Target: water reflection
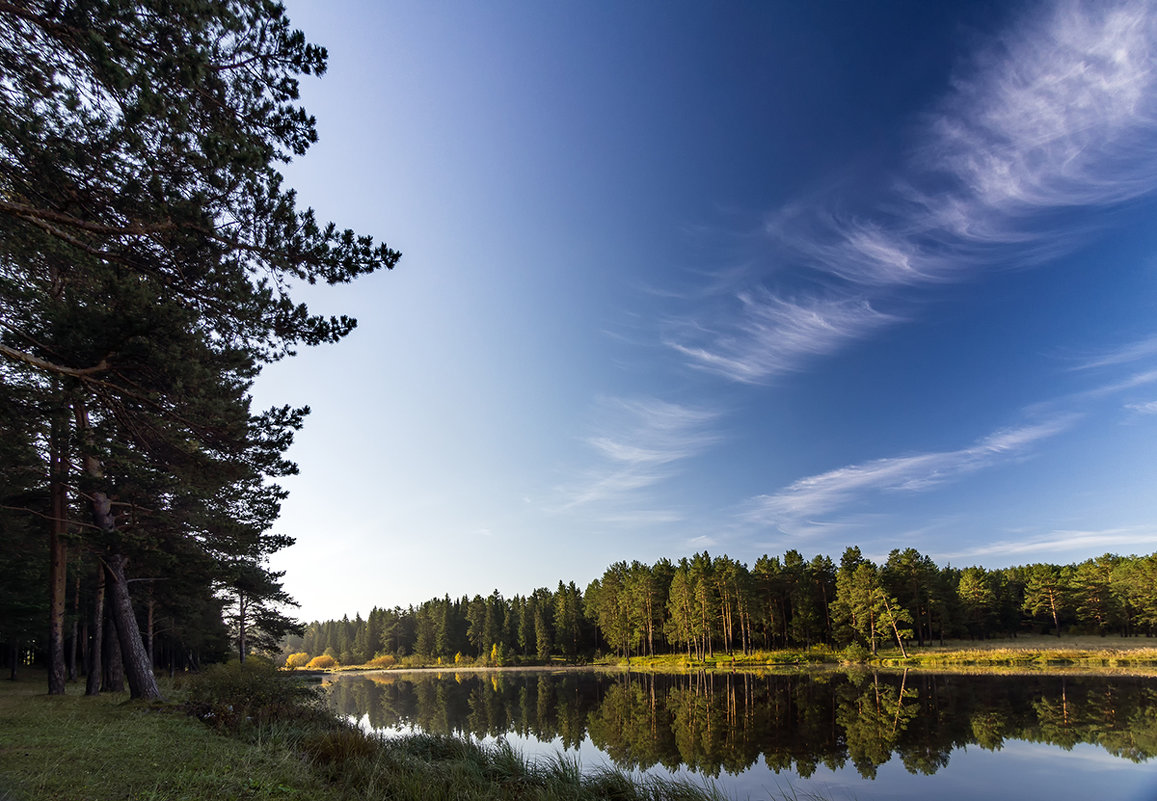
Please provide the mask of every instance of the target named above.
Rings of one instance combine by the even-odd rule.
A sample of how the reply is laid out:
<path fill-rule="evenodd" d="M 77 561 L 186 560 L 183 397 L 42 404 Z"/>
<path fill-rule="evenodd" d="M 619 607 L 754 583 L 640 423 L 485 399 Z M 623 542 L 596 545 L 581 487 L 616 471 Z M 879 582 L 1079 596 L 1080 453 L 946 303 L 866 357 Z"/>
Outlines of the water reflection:
<path fill-rule="evenodd" d="M 816 674 L 698 674 L 674 676 L 585 672 L 453 673 L 348 675 L 328 685 L 332 704 L 341 713 L 363 719 L 376 729 L 411 727 L 431 732 L 485 737 L 511 735 L 577 748 L 587 737 L 618 766 L 629 769 L 685 767 L 705 775 L 738 774 L 758 764 L 808 778 L 821 766 L 835 770 L 851 765 L 863 778 L 874 779 L 880 766 L 897 756 L 909 773 L 931 775 L 947 766 L 953 751 L 972 744 L 993 752 L 1012 739 L 1068 748 L 1091 743 L 1120 758 L 1142 763 L 1157 754 L 1157 681 L 1149 678 L 1035 675 L 983 676 L 916 673 L 829 672 Z"/>

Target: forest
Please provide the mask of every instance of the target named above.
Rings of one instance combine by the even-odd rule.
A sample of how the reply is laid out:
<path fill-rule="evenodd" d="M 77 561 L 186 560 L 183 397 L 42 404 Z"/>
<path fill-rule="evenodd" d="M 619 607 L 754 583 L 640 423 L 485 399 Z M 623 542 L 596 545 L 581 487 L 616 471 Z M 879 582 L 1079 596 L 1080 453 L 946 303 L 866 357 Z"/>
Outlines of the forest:
<path fill-rule="evenodd" d="M 572 661 L 610 654 L 626 658 L 676 652 L 696 661 L 715 654 L 815 646 L 860 647 L 873 654 L 881 646 L 905 647 L 962 638 L 1011 638 L 1025 632 L 1152 636 L 1157 628 L 1157 553 L 1142 557 L 1107 554 L 1072 565 L 1040 563 L 1000 569 L 940 567 L 913 548 L 893 550 L 881 566 L 864 557 L 857 547 L 849 547 L 837 564 L 821 554 L 808 561 L 795 549 L 779 557 L 762 556 L 752 565 L 704 552 L 677 561 L 614 563 L 580 593 L 573 581 L 505 599 L 496 591 L 486 597 L 435 598 L 407 608 L 373 609 L 368 616 L 309 623 L 303 636 L 289 636 L 285 647 L 290 665 L 389 665 L 410 655 L 429 662 L 534 663 L 558 654 Z"/>

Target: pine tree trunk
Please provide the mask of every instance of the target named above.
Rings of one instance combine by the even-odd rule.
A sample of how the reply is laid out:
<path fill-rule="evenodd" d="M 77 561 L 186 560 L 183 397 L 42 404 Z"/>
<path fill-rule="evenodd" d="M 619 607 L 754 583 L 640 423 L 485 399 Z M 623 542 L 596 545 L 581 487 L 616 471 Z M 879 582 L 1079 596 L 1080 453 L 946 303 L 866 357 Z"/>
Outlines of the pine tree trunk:
<path fill-rule="evenodd" d="M 155 603 L 153 589 L 153 584 L 150 580 L 149 587 L 147 605 L 146 649 L 147 654 L 150 666 L 155 668 L 154 640 L 155 619 Z"/>
<path fill-rule="evenodd" d="M 48 691 L 50 695 L 61 695 L 65 694 L 66 674 L 63 628 L 66 599 L 67 554 L 65 542 L 61 532 L 62 520 L 54 520 L 50 540 L 50 588 L 48 654 Z M 58 489 L 55 485 L 52 490 L 54 495 L 58 494 Z M 58 506 L 54 497 L 54 507 Z"/>
<path fill-rule="evenodd" d="M 110 618 L 105 620 L 104 631 L 104 638 L 102 650 L 104 660 L 101 687 L 102 692 L 108 692 L 119 693 L 124 692 L 124 672 L 120 646 L 116 639 L 115 628 Z M 106 605 L 106 618 L 111 610 Z"/>
<path fill-rule="evenodd" d="M 50 539 L 48 662 L 48 691 L 50 695 L 61 695 L 65 694 L 66 672 L 64 646 L 64 619 L 67 591 L 67 549 L 65 537 L 67 532 L 66 509 L 66 485 L 67 471 L 64 451 L 65 425 L 58 414 L 53 414 L 50 453 L 50 491 L 53 516 Z"/>
<path fill-rule="evenodd" d="M 132 606 L 124 570 L 125 558 L 120 554 L 112 554 L 106 560 L 109 585 L 110 607 L 121 648 L 121 653 L 132 698 L 158 699 L 162 696 L 151 668 Z"/>
<path fill-rule="evenodd" d="M 68 680 L 73 682 L 78 678 L 77 667 L 77 654 L 78 650 L 80 595 L 80 572 L 79 567 L 75 572 L 76 578 L 75 583 L 73 609 L 73 616 L 67 662 Z"/>
<path fill-rule="evenodd" d="M 162 697 L 153 674 L 142 640 L 140 631 L 131 603 L 125 573 L 125 556 L 119 553 L 112 553 L 105 558 L 105 571 L 107 575 L 109 603 L 117 634 L 132 698 L 158 699 Z M 102 467 L 92 451 L 91 433 L 86 408 L 78 402 L 74 408 L 78 432 L 81 441 L 85 472 L 91 479 L 104 479 Z M 97 490 L 90 494 L 93 521 L 104 534 L 107 542 L 115 542 L 116 523 L 112 511 L 111 501 L 105 492 Z"/>
<path fill-rule="evenodd" d="M 103 566 L 97 565 L 97 581 L 93 603 L 92 618 L 92 629 L 89 641 L 86 683 L 86 695 L 93 696 L 100 694 L 103 669 L 103 662 L 102 649 L 103 645 L 105 580 Z"/>
<path fill-rule="evenodd" d="M 245 594 L 238 592 L 238 617 L 239 633 L 238 642 L 239 660 L 240 664 L 244 665 L 247 648 L 246 635 L 246 603 Z"/>

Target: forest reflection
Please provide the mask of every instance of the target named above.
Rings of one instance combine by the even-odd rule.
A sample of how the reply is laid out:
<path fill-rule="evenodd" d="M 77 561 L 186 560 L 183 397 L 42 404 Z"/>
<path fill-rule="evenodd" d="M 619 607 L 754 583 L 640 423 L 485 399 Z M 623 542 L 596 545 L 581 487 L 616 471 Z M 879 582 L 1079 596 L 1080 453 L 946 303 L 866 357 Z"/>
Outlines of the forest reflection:
<path fill-rule="evenodd" d="M 1115 756 L 1141 763 L 1157 754 L 1157 682 L 1150 678 L 1055 675 L 973 675 L 916 673 L 832 672 L 801 674 L 704 673 L 683 675 L 623 674 L 575 671 L 559 673 L 396 673 L 341 677 L 328 686 L 331 703 L 340 713 L 367 721 L 375 729 L 410 727 L 434 733 L 497 737 L 512 734 L 549 743 L 557 737 L 567 749 L 577 748 L 586 736 L 620 768 L 685 767 L 705 775 L 736 774 L 762 761 L 767 767 L 809 778 L 820 764 L 835 770 L 851 763 L 863 778 L 875 778 L 877 767 L 897 756 L 910 773 L 932 774 L 947 765 L 953 750 L 970 745 L 998 751 L 1006 740 L 1023 740 L 1070 749 L 1078 743 L 1096 744 Z"/>

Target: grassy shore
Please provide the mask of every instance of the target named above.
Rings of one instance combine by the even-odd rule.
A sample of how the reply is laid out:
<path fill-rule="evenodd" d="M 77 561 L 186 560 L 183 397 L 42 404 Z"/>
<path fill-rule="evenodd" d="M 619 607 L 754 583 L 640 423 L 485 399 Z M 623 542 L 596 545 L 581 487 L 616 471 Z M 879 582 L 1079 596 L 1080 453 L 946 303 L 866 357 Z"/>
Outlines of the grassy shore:
<path fill-rule="evenodd" d="M 956 640 L 922 646 L 906 642 L 906 657 L 894 643 L 883 643 L 874 656 L 860 646 L 838 650 L 822 644 L 811 648 L 768 651 L 759 650 L 746 654 L 719 651 L 701 660 L 688 658 L 685 654 L 667 654 L 650 657 L 606 657 L 581 665 L 570 665 L 556 661 L 549 664 L 507 662 L 499 666 L 476 660 L 457 663 L 428 662 L 412 656 L 391 665 L 375 664 L 339 666 L 325 673 L 376 670 L 428 670 L 459 671 L 509 669 L 514 670 L 546 670 L 608 668 L 677 673 L 702 670 L 728 670 L 805 669 L 846 666 L 925 668 L 939 670 L 1005 668 L 1053 670 L 1066 668 L 1096 670 L 1127 669 L 1157 673 L 1157 639 L 1087 636 L 1058 637 L 1033 634 L 1010 639 L 976 640 Z"/>
<path fill-rule="evenodd" d="M 81 686 L 71 686 L 65 696 L 47 697 L 45 676 L 29 671 L 20 682 L 0 681 L 0 799 L 16 801 L 170 801 L 296 799 L 303 801 L 480 801 L 484 799 L 531 801 L 660 801 L 721 801 L 725 796 L 711 787 L 661 779 L 637 780 L 610 768 L 585 769 L 565 756 L 542 762 L 528 761 L 505 745 L 487 746 L 462 738 L 422 735 L 383 740 L 332 716 L 306 686 L 268 668 L 234 666 L 208 670 L 204 676 L 164 687 L 170 701 L 158 703 L 129 702 L 125 693 L 83 698 Z"/>
<path fill-rule="evenodd" d="M 1147 638 L 1118 638 L 1087 636 L 1053 637 L 1037 635 L 1027 635 L 1012 639 L 977 641 L 948 641 L 944 644 L 920 646 L 906 642 L 906 656 L 895 645 L 879 647 L 875 655 L 860 647 L 837 650 L 824 646 L 790 651 L 756 652 L 747 655 L 719 653 L 702 661 L 686 659 L 684 654 L 614 661 L 633 670 L 676 671 L 703 669 L 730 670 L 810 668 L 828 666 L 865 665 L 871 667 L 925 668 L 934 670 L 1015 668 L 1049 670 L 1067 668 L 1088 670 L 1125 669 L 1157 672 L 1157 642 Z"/>
<path fill-rule="evenodd" d="M 289 750 L 222 736 L 175 704 L 130 702 L 126 693 L 105 694 L 91 699 L 83 696 L 83 684 L 71 684 L 65 696 L 47 696 L 45 675 L 27 670 L 18 682 L 0 681 L 0 798 L 7 792 L 14 801 L 58 800 L 63 801 L 99 801 L 117 799 L 170 799 L 174 801 L 200 801 L 207 799 L 315 799 L 321 801 L 340 798 L 308 765 Z M 164 689 L 169 698 L 179 695 L 170 683 Z"/>

